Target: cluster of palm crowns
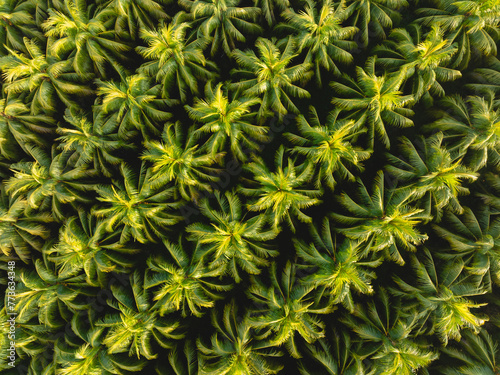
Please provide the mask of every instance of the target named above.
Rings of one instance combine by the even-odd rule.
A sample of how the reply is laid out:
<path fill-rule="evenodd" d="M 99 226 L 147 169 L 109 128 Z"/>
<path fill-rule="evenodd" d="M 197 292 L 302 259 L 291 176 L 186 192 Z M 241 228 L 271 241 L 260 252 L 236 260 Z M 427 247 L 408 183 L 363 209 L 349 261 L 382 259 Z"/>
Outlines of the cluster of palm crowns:
<path fill-rule="evenodd" d="M 374 374 L 500 374 L 498 339 L 500 335 L 500 108 L 500 62 L 496 57 L 500 31 L 499 0 L 320 0 L 0 0 L 0 279 L 15 286 L 15 365 L 2 355 L 0 369 L 7 374 L 56 375 L 157 374 L 161 375 Z M 0 348 L 9 349 L 8 325 L 2 325 Z M 10 300 L 6 292 L 0 316 L 7 323 Z"/>

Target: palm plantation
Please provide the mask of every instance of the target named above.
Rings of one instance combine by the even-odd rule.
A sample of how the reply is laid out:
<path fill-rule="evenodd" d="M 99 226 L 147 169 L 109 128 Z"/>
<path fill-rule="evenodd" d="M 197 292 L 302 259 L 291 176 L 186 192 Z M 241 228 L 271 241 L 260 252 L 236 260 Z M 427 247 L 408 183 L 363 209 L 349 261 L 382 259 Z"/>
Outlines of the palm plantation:
<path fill-rule="evenodd" d="M 497 51 L 500 40 L 500 6 L 498 0 L 97 0 L 0 0 L 0 283 L 7 286 L 0 304 L 0 334 L 0 373 L 31 375 L 281 375 L 497 375 L 500 370 L 500 117 L 500 62 Z"/>

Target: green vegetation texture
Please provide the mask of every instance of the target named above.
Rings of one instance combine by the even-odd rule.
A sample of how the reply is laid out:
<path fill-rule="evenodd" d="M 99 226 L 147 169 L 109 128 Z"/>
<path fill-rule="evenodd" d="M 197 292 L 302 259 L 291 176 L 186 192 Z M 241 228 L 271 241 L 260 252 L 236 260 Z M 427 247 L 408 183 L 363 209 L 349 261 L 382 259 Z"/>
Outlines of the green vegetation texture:
<path fill-rule="evenodd" d="M 0 283 L 8 287 L 0 304 L 0 373 L 8 375 L 128 375 L 133 373 L 167 375 L 499 375 L 500 371 L 500 103 L 500 61 L 496 58 L 500 32 L 500 1 L 493 0 L 0 0 Z M 15 360 L 9 360 L 10 334 L 15 336 Z"/>

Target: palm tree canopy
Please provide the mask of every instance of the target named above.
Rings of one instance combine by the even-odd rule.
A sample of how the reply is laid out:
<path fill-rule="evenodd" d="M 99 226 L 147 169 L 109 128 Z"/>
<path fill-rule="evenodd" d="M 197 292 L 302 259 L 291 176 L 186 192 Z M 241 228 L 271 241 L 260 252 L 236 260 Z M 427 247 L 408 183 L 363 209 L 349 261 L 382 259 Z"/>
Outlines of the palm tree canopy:
<path fill-rule="evenodd" d="M 259 37 L 255 45 L 258 51 L 258 55 L 253 51 L 244 51 L 237 50 L 233 52 L 233 57 L 241 68 L 233 71 L 233 74 L 243 74 L 251 78 L 230 84 L 230 88 L 241 90 L 243 95 L 250 97 L 257 97 L 262 98 L 261 107 L 258 113 L 258 118 L 262 119 L 269 115 L 270 111 L 278 112 L 279 117 L 287 114 L 289 110 L 298 114 L 298 109 L 289 97 L 307 98 L 311 95 L 304 89 L 294 84 L 294 82 L 304 83 L 311 77 L 310 62 L 297 65 L 290 65 L 294 57 L 297 56 L 295 39 L 289 37 L 283 51 L 278 48 L 274 41 Z"/>
<path fill-rule="evenodd" d="M 457 95 L 444 98 L 441 103 L 448 111 L 441 111 L 442 117 L 436 121 L 428 125 L 428 128 L 442 131 L 451 138 L 458 138 L 450 149 L 458 149 L 461 154 L 467 153 L 465 162 L 470 165 L 471 169 L 476 171 L 485 166 L 488 162 L 497 168 L 500 167 L 500 156 L 499 152 L 500 140 L 500 113 L 499 104 L 495 100 L 495 94 L 491 91 L 486 91 L 483 96 L 470 96 L 465 99 Z"/>
<path fill-rule="evenodd" d="M 341 74 L 335 63 L 348 64 L 353 61 L 353 57 L 348 51 L 357 47 L 356 43 L 350 40 L 358 29 L 352 26 L 343 26 L 342 23 L 348 16 L 343 1 L 335 7 L 333 0 L 324 0 L 323 2 L 317 3 L 311 0 L 307 0 L 307 4 L 304 11 L 300 11 L 298 14 L 289 9 L 282 13 L 287 22 L 281 26 L 292 29 L 294 33 L 297 33 L 297 47 L 299 52 L 307 50 L 306 61 L 314 64 L 316 69 L 315 71 L 316 79 L 321 87 L 321 83 L 320 66 L 325 69 L 333 72 L 337 75 Z"/>
<path fill-rule="evenodd" d="M 186 230 L 189 234 L 189 240 L 196 241 L 198 252 L 196 256 L 197 261 L 208 258 L 210 269 L 220 269 L 220 273 L 229 273 L 237 282 L 241 281 L 238 268 L 252 274 L 257 274 L 261 272 L 260 267 L 268 266 L 269 262 L 266 258 L 278 255 L 277 251 L 264 243 L 277 236 L 278 232 L 265 227 L 265 218 L 261 215 L 245 220 L 240 199 L 234 194 L 228 192 L 223 196 L 217 190 L 214 195 L 221 210 L 217 211 L 211 208 L 208 199 L 204 199 L 200 204 L 201 213 L 210 220 L 209 225 L 204 223 L 195 223 L 188 226 Z"/>
<path fill-rule="evenodd" d="M 280 223 L 285 220 L 292 230 L 296 230 L 290 215 L 291 213 L 303 222 L 311 222 L 312 219 L 301 211 L 302 209 L 319 204 L 320 200 L 317 198 L 323 193 L 319 190 L 307 190 L 299 188 L 310 178 L 313 170 L 311 164 L 303 165 L 296 167 L 292 159 L 290 157 L 285 165 L 284 157 L 284 147 L 282 146 L 278 151 L 276 158 L 277 168 L 276 172 L 269 171 L 262 160 L 251 163 L 247 167 L 250 172 L 252 172 L 256 181 L 260 186 L 253 188 L 240 187 L 240 192 L 246 195 L 259 198 L 247 207 L 252 211 L 263 211 L 275 229 Z"/>
<path fill-rule="evenodd" d="M 404 70 L 397 73 L 381 76 L 375 75 L 375 70 L 376 56 L 368 58 L 364 71 L 360 66 L 356 66 L 357 80 L 355 81 L 347 75 L 343 77 L 346 84 L 338 82 L 332 82 L 331 85 L 335 92 L 348 98 L 333 98 L 332 103 L 336 106 L 343 110 L 355 112 L 362 122 L 367 122 L 369 126 L 370 146 L 373 147 L 375 130 L 377 132 L 383 144 L 389 149 L 390 141 L 385 128 L 386 123 L 394 126 L 403 127 L 413 126 L 413 121 L 407 117 L 413 115 L 413 111 L 404 107 L 412 104 L 414 100 L 413 95 L 404 95 L 400 90 L 405 78 Z"/>
<path fill-rule="evenodd" d="M 197 198 L 199 190 L 212 192 L 212 186 L 208 183 L 218 181 L 217 172 L 220 170 L 211 166 L 220 162 L 224 154 L 220 153 L 213 155 L 203 153 L 198 149 L 197 138 L 193 129 L 189 129 L 185 141 L 182 133 L 180 121 L 175 124 L 166 124 L 162 136 L 163 142 L 153 140 L 143 143 L 146 149 L 142 158 L 153 163 L 151 181 L 152 185 L 158 187 L 162 186 L 173 181 L 179 192 L 183 198 L 189 201 Z"/>
<path fill-rule="evenodd" d="M 230 148 L 232 153 L 235 158 L 241 161 L 246 161 L 248 150 L 258 150 L 260 144 L 256 141 L 263 142 L 267 141 L 268 127 L 254 125 L 253 122 L 255 115 L 252 111 L 252 107 L 260 103 L 259 98 L 245 98 L 247 97 L 229 99 L 228 94 L 223 91 L 222 82 L 213 88 L 211 82 L 208 82 L 205 91 L 205 99 L 196 99 L 194 106 L 185 105 L 189 116 L 196 121 L 203 125 L 195 130 L 199 133 L 214 133 L 205 144 L 212 153 L 214 155 L 224 148 L 227 140 L 229 140 Z"/>
<path fill-rule="evenodd" d="M 318 189 L 323 182 L 333 190 L 336 183 L 334 176 L 338 176 L 342 179 L 348 179 L 353 180 L 354 176 L 350 169 L 354 167 L 355 170 L 363 170 L 361 161 L 369 158 L 371 152 L 362 150 L 354 145 L 350 142 L 356 140 L 357 136 L 366 130 L 360 128 L 360 123 L 353 120 L 339 119 L 339 111 L 334 111 L 329 114 L 325 125 L 321 125 L 318 115 L 315 108 L 311 106 L 310 125 L 303 115 L 299 115 L 297 122 L 300 135 L 289 133 L 284 134 L 292 143 L 297 145 L 292 148 L 290 152 L 306 156 L 316 167 L 316 173 L 315 184 Z"/>
<path fill-rule="evenodd" d="M 192 17 L 193 23 L 197 25 L 197 36 L 211 38 L 213 43 L 210 50 L 212 57 L 216 54 L 221 44 L 225 53 L 229 56 L 235 48 L 237 42 L 245 43 L 246 39 L 245 35 L 252 34 L 261 34 L 263 30 L 256 22 L 261 13 L 260 7 L 238 7 L 242 0 L 180 0 L 179 3 L 189 11 L 188 16 Z"/>
<path fill-rule="evenodd" d="M 433 24 L 441 26 L 446 32 L 446 36 L 451 42 L 458 41 L 458 51 L 451 68 L 466 68 L 471 60 L 471 48 L 483 55 L 496 55 L 497 49 L 495 40 L 500 36 L 500 6 L 495 0 L 481 1 L 468 1 L 438 0 L 434 2 L 436 8 L 420 8 L 416 13 L 424 16 L 417 20 L 425 25 Z"/>
<path fill-rule="evenodd" d="M 331 217 L 336 221 L 349 227 L 336 229 L 341 233 L 352 239 L 365 243 L 366 249 L 377 252 L 383 250 L 387 259 L 396 261 L 401 264 L 405 263 L 404 259 L 399 250 L 400 248 L 415 251 L 417 246 L 428 239 L 427 235 L 419 231 L 418 226 L 422 221 L 427 221 L 431 218 L 424 213 L 424 209 L 411 206 L 412 192 L 384 189 L 384 179 L 382 171 L 379 171 L 375 178 L 371 195 L 361 180 L 358 180 L 358 198 L 355 200 L 346 193 L 342 193 L 339 198 L 340 203 L 352 216 L 348 216 L 332 212 Z"/>
<path fill-rule="evenodd" d="M 212 62 L 206 60 L 203 54 L 203 50 L 209 42 L 204 38 L 199 38 L 187 44 L 186 33 L 190 25 L 186 22 L 181 22 L 178 17 L 170 23 L 162 26 L 156 30 L 141 30 L 140 37 L 147 43 L 148 47 L 139 46 L 135 48 L 142 56 L 151 61 L 142 65 L 138 72 L 157 78 L 155 79 L 163 84 L 162 93 L 164 98 L 170 98 L 169 92 L 175 83 L 176 83 L 181 102 L 186 102 L 187 98 L 186 94 L 188 90 L 194 95 L 198 95 L 198 79 L 211 79 L 216 77 L 216 65 Z"/>
<path fill-rule="evenodd" d="M 429 214 L 433 205 L 437 220 L 441 218 L 445 206 L 460 214 L 463 210 L 457 199 L 457 195 L 468 194 L 470 190 L 462 185 L 462 181 L 474 181 L 480 176 L 461 163 L 461 155 L 455 156 L 447 148 L 442 145 L 444 135 L 440 132 L 426 139 L 422 138 L 413 143 L 405 137 L 401 137 L 401 151 L 405 159 L 388 154 L 389 165 L 385 167 L 389 173 L 403 182 L 410 183 L 403 189 L 408 189 L 417 197 L 426 196 L 426 212 Z"/>
<path fill-rule="evenodd" d="M 412 79 L 412 92 L 417 100 L 423 96 L 428 92 L 437 96 L 442 96 L 446 93 L 439 83 L 459 79 L 462 75 L 460 71 L 445 67 L 457 50 L 456 45 L 450 45 L 449 40 L 443 39 L 444 31 L 435 25 L 424 37 L 422 29 L 419 25 L 413 25 L 413 27 L 406 29 L 401 28 L 395 29 L 391 32 L 389 40 L 385 41 L 382 45 L 375 48 L 377 55 L 386 57 L 380 57 L 376 60 L 381 66 L 392 70 L 405 69 L 406 79 Z"/>

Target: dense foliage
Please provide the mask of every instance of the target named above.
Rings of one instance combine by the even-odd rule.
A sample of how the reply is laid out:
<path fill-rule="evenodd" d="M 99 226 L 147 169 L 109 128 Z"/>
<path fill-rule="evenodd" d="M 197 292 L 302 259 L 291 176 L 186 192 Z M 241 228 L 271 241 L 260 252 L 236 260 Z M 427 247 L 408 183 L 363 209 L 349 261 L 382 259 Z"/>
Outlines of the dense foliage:
<path fill-rule="evenodd" d="M 9 362 L 9 293 L 1 302 L 0 370 L 5 374 L 60 375 L 152 374 L 167 375 L 255 375 L 500 374 L 500 99 L 500 62 L 496 57 L 500 33 L 500 0 L 0 0 L 0 278 L 3 285 L 15 285 L 15 368 Z"/>

